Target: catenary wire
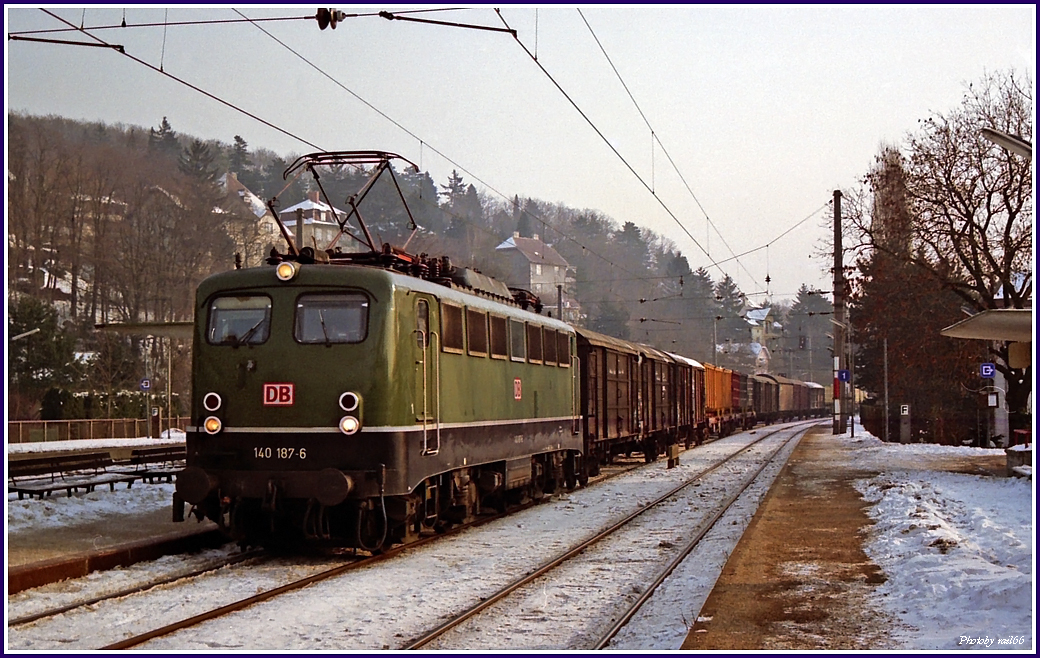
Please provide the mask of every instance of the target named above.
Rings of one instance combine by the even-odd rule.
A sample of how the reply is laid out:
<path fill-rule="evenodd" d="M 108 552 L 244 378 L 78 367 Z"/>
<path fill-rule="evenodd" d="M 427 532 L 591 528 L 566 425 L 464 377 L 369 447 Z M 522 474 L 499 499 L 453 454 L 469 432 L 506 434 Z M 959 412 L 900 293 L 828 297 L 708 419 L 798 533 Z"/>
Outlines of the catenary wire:
<path fill-rule="evenodd" d="M 353 91 L 300 53 L 266 30 L 262 26 L 256 25 L 261 31 L 287 50 L 295 55 L 343 90 L 427 148 L 435 153 L 502 198 L 509 202 L 509 197 L 451 158 L 393 118 Z M 640 279 L 636 275 L 586 246 L 574 238 L 564 233 L 557 228 L 548 224 L 543 218 L 524 210 L 523 212 L 540 222 L 547 229 L 574 243 L 611 266 L 631 275 L 637 280 Z M 233 10 L 248 20 L 238 9 Z M 477 226 L 470 222 L 465 222 L 473 226 Z M 463 218 L 458 217 L 462 221 L 467 221 Z"/>
<path fill-rule="evenodd" d="M 737 256 L 706 211 L 698 198 L 693 192 L 689 184 L 660 139 L 658 132 L 654 129 L 623 78 L 611 59 L 605 48 L 579 7 L 578 12 L 600 50 L 643 120 L 651 134 L 652 143 L 659 145 L 672 167 L 683 183 L 691 197 L 704 215 L 706 220 L 732 255 Z M 748 269 L 740 262 L 738 257 L 737 264 L 755 281 L 754 277 Z M 719 264 L 727 261 L 718 261 Z"/>
<path fill-rule="evenodd" d="M 123 49 L 118 49 L 119 53 L 144 66 L 181 84 L 255 120 L 289 137 L 318 150 L 325 150 L 319 146 L 246 110 L 199 87 L 150 64 L 139 58 L 128 53 Z M 41 11 L 67 25 L 76 27 L 63 18 L 42 7 Z M 85 35 L 109 47 L 115 47 L 99 37 L 84 31 Z"/>
<path fill-rule="evenodd" d="M 695 238 L 663 200 L 655 193 L 653 189 L 616 148 L 552 75 L 533 55 L 523 42 L 516 38 L 515 40 L 534 63 L 547 77 L 608 147 L 622 162 L 633 175 L 651 194 L 658 203 L 697 247 L 701 250 L 711 263 L 712 266 L 717 268 L 721 273 L 726 274 L 725 270 L 721 268 L 705 247 Z M 500 11 L 495 9 L 504 24 L 508 25 Z"/>

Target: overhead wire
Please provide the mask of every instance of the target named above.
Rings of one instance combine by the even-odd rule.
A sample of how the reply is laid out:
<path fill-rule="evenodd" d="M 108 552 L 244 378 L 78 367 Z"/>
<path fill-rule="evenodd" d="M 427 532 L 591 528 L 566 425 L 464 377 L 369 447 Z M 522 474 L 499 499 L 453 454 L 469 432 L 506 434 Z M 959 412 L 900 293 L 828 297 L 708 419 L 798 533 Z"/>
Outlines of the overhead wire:
<path fill-rule="evenodd" d="M 45 8 L 40 8 L 43 12 L 74 30 L 96 41 L 98 45 L 116 50 L 133 61 L 138 63 L 259 122 L 289 137 L 320 151 L 325 149 L 230 102 L 189 82 L 171 74 L 129 53 L 121 46 L 110 43 L 99 37 L 88 32 L 88 28 L 80 28 Z M 350 94 L 408 134 L 419 141 L 418 136 L 404 126 L 340 83 L 286 44 L 258 25 L 255 26 L 281 45 L 316 69 Z M 535 215 L 528 213 L 549 229 L 579 245 L 585 251 L 601 259 L 609 265 L 629 274 L 634 274 L 572 238 Z M 508 201 L 508 197 L 427 142 L 420 140 L 427 147 Z M 235 11 L 247 21 L 254 22 L 236 9 Z M 67 42 L 71 45 L 94 45 L 74 42 Z M 465 221 L 465 219 L 449 212 L 448 214 Z M 466 223 L 475 226 L 471 221 Z M 24 40 L 37 40 L 28 38 Z"/>
<path fill-rule="evenodd" d="M 653 167 L 653 143 L 659 145 L 672 167 L 683 183 L 691 197 L 704 215 L 706 220 L 715 231 L 731 254 L 735 253 L 706 211 L 673 159 L 666 149 L 657 132 L 653 127 L 607 52 L 605 48 L 581 10 L 581 8 L 577 8 L 578 12 L 600 50 L 646 125 L 651 134 L 652 160 Z M 736 263 L 757 283 L 753 275 L 738 259 Z"/>
<path fill-rule="evenodd" d="M 255 25 L 258 29 L 284 48 L 299 58 L 320 74 L 414 139 L 475 180 L 508 202 L 510 198 L 505 194 L 435 147 L 402 124 L 365 99 L 315 64 L 303 55 L 259 25 Z M 564 233 L 535 214 L 523 211 L 539 222 L 545 227 L 563 238 L 571 241 L 579 246 L 585 251 L 602 260 L 609 265 L 629 274 L 634 274 L 588 247 L 576 239 Z M 245 19 L 249 20 L 239 9 L 232 9 Z M 466 221 L 461 216 L 459 220 Z M 476 225 L 468 221 L 469 225 Z"/>
<path fill-rule="evenodd" d="M 726 273 L 716 262 L 712 256 L 690 232 L 661 198 L 654 193 L 653 189 L 617 149 L 553 76 L 534 56 L 518 37 L 514 37 L 514 40 L 575 109 L 607 146 L 621 161 L 632 174 L 651 194 L 658 203 L 690 239 L 705 255 L 714 267 L 724 274 Z M 502 15 L 500 10 L 495 9 L 503 23 L 508 27 L 508 23 Z"/>
<path fill-rule="evenodd" d="M 275 19 L 255 19 L 246 16 L 236 9 L 234 11 L 242 17 L 241 21 L 222 20 L 210 21 L 175 22 L 154 24 L 155 25 L 209 24 L 218 23 L 241 22 L 248 22 L 252 24 L 309 65 L 345 91 L 351 95 L 381 116 L 418 141 L 422 145 L 426 146 L 446 160 L 463 171 L 472 178 L 494 192 L 507 201 L 509 201 L 509 197 L 489 184 L 473 173 L 439 150 L 420 138 L 413 132 L 354 92 L 348 88 L 298 52 L 283 42 L 259 25 L 259 22 L 275 20 L 298 20 L 302 18 L 313 19 L 313 16 L 303 17 L 291 17 Z M 126 52 L 122 47 L 109 43 L 97 36 L 87 31 L 94 28 L 75 27 L 76 26 L 46 9 L 41 9 L 43 12 L 70 27 L 62 28 L 61 31 L 77 31 L 94 40 L 101 46 L 115 49 L 132 60 L 200 93 L 236 111 L 246 115 L 262 124 L 267 126 L 289 137 L 318 150 L 323 150 L 321 147 L 248 111 L 229 101 L 223 99 L 189 82 L 171 74 L 137 57 Z M 633 276 L 630 280 L 645 280 L 675 278 L 673 277 L 646 277 L 638 276 L 586 246 L 574 238 L 566 234 L 558 228 L 549 224 L 547 221 L 533 213 L 524 210 L 522 211 L 541 223 L 544 228 L 553 232 L 563 238 L 569 240 L 582 248 L 583 252 L 587 252 L 592 255 L 602 260 L 609 265 Z M 697 246 L 702 249 L 716 267 L 720 264 L 769 246 L 767 245 L 744 252 L 731 258 L 716 262 L 692 236 L 664 203 L 658 198 L 659 202 L 679 225 L 687 235 L 692 238 Z M 806 221 L 819 211 L 819 209 L 797 224 L 793 226 L 772 241 L 778 240 L 792 231 Z M 615 152 L 629 168 L 632 173 L 654 194 L 652 190 L 616 150 Z M 571 101 L 575 107 L 586 119 L 601 138 L 605 138 L 602 134 L 575 103 Z M 539 66 L 569 100 L 570 99 L 566 92 L 559 86 L 548 72 L 539 63 Z M 41 33 L 46 31 L 28 31 L 20 34 Z M 649 127 L 649 124 L 638 105 L 636 106 Z M 531 54 L 521 42 L 521 46 L 530 57 Z M 354 16 L 370 16 L 378 14 L 359 14 Z M 446 11 L 443 9 L 439 10 L 416 10 L 419 11 Z M 466 222 L 479 228 L 485 228 L 476 225 L 471 222 Z M 696 197 L 690 189 L 691 196 L 696 200 Z M 455 216 L 463 222 L 465 218 Z M 95 45 L 85 43 L 81 44 L 73 45 Z M 668 155 L 662 144 L 662 150 Z M 717 268 L 724 273 L 721 267 Z M 623 79 L 621 84 L 625 85 Z M 656 141 L 660 144 L 660 139 Z M 671 161 L 670 154 L 668 159 Z M 680 172 L 680 178 L 683 178 Z M 653 195 L 657 198 L 656 194 Z M 674 162 L 672 162 L 674 168 Z"/>
<path fill-rule="evenodd" d="M 125 29 L 147 27 L 162 27 L 201 26 L 250 22 L 278 22 L 308 20 L 315 20 L 315 15 L 237 19 L 222 19 L 179 21 L 168 21 L 148 23 L 125 23 L 125 8 L 123 8 L 123 21 L 119 24 L 57 28 L 18 31 L 9 33 L 9 36 L 56 33 L 75 31 L 96 31 L 114 29 Z M 447 11 L 455 11 L 463 8 L 438 8 L 436 9 L 410 10 L 394 12 L 401 15 Z M 379 17 L 379 12 L 346 14 L 345 18 Z"/>
<path fill-rule="evenodd" d="M 767 243 L 740 253 L 726 259 L 720 260 L 719 263 L 725 263 L 764 249 L 768 249 L 771 245 L 779 240 L 831 205 L 832 201 L 828 201 L 791 227 Z"/>
<path fill-rule="evenodd" d="M 40 8 L 41 11 L 61 22 L 80 31 L 85 35 L 104 45 L 114 49 L 122 55 L 150 69 L 198 92 L 279 132 L 289 137 L 318 150 L 325 150 L 319 146 L 250 112 L 199 87 L 167 72 L 127 52 L 122 48 L 109 43 L 97 36 L 78 28 L 68 21 L 45 8 Z"/>

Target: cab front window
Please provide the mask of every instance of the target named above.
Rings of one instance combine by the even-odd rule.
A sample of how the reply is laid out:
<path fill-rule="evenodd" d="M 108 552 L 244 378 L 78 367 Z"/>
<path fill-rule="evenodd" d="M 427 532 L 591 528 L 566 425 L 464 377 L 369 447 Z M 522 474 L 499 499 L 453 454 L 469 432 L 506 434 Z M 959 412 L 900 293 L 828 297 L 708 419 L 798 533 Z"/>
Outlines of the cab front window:
<path fill-rule="evenodd" d="M 260 344 L 265 343 L 270 333 L 271 299 L 265 295 L 253 295 L 251 296 L 223 296 L 215 298 L 211 303 L 206 337 L 208 343 L 215 345 L 225 345 Z"/>
<path fill-rule="evenodd" d="M 365 295 L 358 293 L 341 293 L 339 294 L 309 294 L 300 296 L 296 303 L 295 339 L 301 343 L 331 344 L 336 343 L 360 343 L 367 337 L 369 301 Z"/>

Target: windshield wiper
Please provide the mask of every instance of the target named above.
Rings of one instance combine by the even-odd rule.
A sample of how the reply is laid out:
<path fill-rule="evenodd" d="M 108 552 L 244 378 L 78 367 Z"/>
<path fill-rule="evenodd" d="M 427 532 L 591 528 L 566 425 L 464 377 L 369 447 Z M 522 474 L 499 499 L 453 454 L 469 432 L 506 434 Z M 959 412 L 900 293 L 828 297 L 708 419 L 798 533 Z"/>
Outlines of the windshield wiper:
<path fill-rule="evenodd" d="M 243 334 L 241 337 L 237 338 L 233 336 L 231 337 L 234 341 L 233 346 L 237 347 L 240 345 L 245 344 L 256 330 L 263 324 L 267 317 L 261 317 L 259 321 Z"/>
<path fill-rule="evenodd" d="M 318 310 L 318 316 L 325 340 L 326 347 L 331 347 L 331 341 L 328 335 L 324 318 L 323 314 L 323 310 Z"/>

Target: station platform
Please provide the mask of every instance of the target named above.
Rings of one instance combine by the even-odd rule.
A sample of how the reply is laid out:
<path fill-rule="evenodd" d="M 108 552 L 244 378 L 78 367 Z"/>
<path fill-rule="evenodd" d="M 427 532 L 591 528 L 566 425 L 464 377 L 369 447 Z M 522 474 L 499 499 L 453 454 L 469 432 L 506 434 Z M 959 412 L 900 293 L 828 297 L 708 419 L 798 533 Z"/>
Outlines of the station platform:
<path fill-rule="evenodd" d="M 72 501 L 62 490 L 38 499 L 13 500 L 13 493 L 8 495 L 8 508 L 17 504 L 22 515 L 38 515 L 42 519 L 59 513 L 59 507 L 73 505 L 83 509 L 78 515 L 65 513 L 73 519 L 66 523 L 14 524 L 10 522 L 13 512 L 9 509 L 5 548 L 8 578 L 8 594 L 64 579 L 83 576 L 91 572 L 158 558 L 168 554 L 224 544 L 224 540 L 210 520 L 199 524 L 194 517 L 178 524 L 173 521 L 171 485 L 138 481 L 128 488 L 122 483 L 110 492 L 106 486 L 98 490 L 103 497 L 105 513 L 95 514 L 80 492 Z M 48 457 L 59 458 L 89 452 L 107 451 L 113 460 L 125 460 L 137 449 L 183 445 L 183 441 L 129 440 L 112 439 L 100 441 L 68 441 L 39 444 L 15 444 L 7 446 L 7 462 Z M 146 494 L 150 503 L 142 505 L 139 500 Z"/>
<path fill-rule="evenodd" d="M 182 523 L 173 523 L 171 508 L 167 508 L 121 517 L 118 524 L 106 519 L 68 525 L 60 527 L 48 527 L 8 532 L 6 549 L 8 568 L 21 567 L 36 563 L 83 559 L 83 555 L 101 552 L 129 552 L 146 544 L 168 542 L 216 530 L 216 525 L 209 521 L 199 523 L 194 519 L 189 519 Z M 29 502 L 42 505 L 48 504 L 45 499 Z M 117 491 L 113 495 L 119 496 L 123 491 Z"/>
<path fill-rule="evenodd" d="M 58 533 L 49 533 L 44 530 L 9 535 L 7 582 L 7 594 L 11 595 L 24 590 L 68 579 L 81 577 L 94 572 L 161 558 L 167 555 L 190 552 L 225 544 L 225 539 L 212 522 L 178 524 L 182 529 L 169 531 L 148 514 L 134 519 L 124 527 L 115 528 L 111 524 L 92 527 L 80 526 L 58 529 Z M 91 530 L 99 531 L 91 537 Z"/>

